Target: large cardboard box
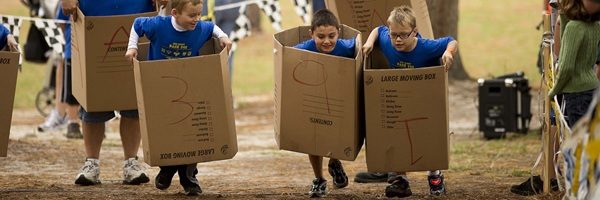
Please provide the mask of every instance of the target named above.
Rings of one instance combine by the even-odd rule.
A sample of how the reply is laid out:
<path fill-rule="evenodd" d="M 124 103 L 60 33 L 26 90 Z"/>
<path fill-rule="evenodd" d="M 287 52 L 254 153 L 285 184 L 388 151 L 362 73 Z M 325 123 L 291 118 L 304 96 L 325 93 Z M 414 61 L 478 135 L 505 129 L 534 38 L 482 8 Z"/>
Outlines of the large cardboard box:
<path fill-rule="evenodd" d="M 84 16 L 82 12 L 78 10 L 79 19 L 72 23 L 72 93 L 87 112 L 137 109 L 133 72 L 133 65 L 124 56 L 127 50 L 127 46 L 130 32 L 133 22 L 136 17 L 156 15 L 156 12 L 129 15 L 107 16 Z"/>
<path fill-rule="evenodd" d="M 448 113 L 447 74 L 441 66 L 413 69 L 390 69 L 386 59 L 376 47 L 365 63 L 364 76 L 365 104 L 367 129 L 366 138 L 366 155 L 368 171 L 376 172 L 441 170 L 449 167 L 449 141 L 448 136 L 449 130 Z M 377 26 L 386 24 L 386 20 L 393 8 L 402 5 L 408 5 L 412 7 L 416 16 L 419 33 L 425 38 L 433 38 L 433 33 L 426 3 L 424 0 L 391 0 L 363 1 L 359 0 L 339 1 L 327 0 L 329 6 L 339 14 L 341 22 L 348 23 L 353 22 L 362 31 L 370 31 Z M 354 12 L 345 12 L 352 9 Z"/>
<path fill-rule="evenodd" d="M 230 159 L 237 153 L 237 142 L 233 110 L 232 94 L 227 61 L 227 51 L 220 48 L 217 40 L 206 43 L 201 51 L 202 56 L 176 59 L 149 61 L 134 61 L 134 67 L 135 81 L 145 162 L 152 166 L 175 165 Z"/>
<path fill-rule="evenodd" d="M 426 3 L 426 0 L 326 0 L 326 5 L 339 19 L 340 23 L 348 25 L 359 30 L 362 34 L 363 41 L 367 41 L 366 40 L 372 30 L 376 27 L 387 24 L 387 19 L 393 8 L 402 5 L 407 5 L 411 6 L 417 19 L 417 26 L 421 35 L 427 38 L 433 38 L 431 23 Z"/>
<path fill-rule="evenodd" d="M 0 157 L 6 157 L 9 138 L 13 107 L 16 86 L 17 74 L 19 62 L 19 53 L 11 52 L 0 51 L 0 111 Z"/>
<path fill-rule="evenodd" d="M 361 64 L 362 58 L 360 32 L 347 26 L 343 25 L 339 38 L 357 38 L 355 57 L 353 59 L 328 55 L 294 48 L 297 44 L 310 38 L 309 31 L 310 27 L 304 26 L 283 31 L 274 35 L 275 56 L 275 136 L 280 149 L 345 160 L 354 160 L 359 152 L 363 143 L 364 133 L 364 126 L 362 100 L 362 73 Z"/>

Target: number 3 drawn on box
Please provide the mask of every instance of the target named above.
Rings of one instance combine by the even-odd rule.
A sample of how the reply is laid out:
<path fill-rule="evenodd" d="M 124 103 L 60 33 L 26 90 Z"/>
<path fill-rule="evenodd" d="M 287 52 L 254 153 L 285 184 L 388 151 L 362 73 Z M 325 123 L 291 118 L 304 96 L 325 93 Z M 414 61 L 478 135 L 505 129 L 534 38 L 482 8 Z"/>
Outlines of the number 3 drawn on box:
<path fill-rule="evenodd" d="M 170 101 L 171 103 L 183 105 L 189 109 L 189 112 L 182 118 L 173 122 L 169 123 L 169 125 L 174 125 L 180 123 L 189 118 L 192 114 L 194 110 L 193 102 L 184 101 L 182 100 L 187 94 L 189 87 L 189 85 L 187 81 L 179 77 L 171 76 L 161 76 L 161 79 L 171 79 L 180 83 L 184 86 L 184 90 L 181 96 L 177 98 Z"/>
<path fill-rule="evenodd" d="M 413 121 L 424 120 L 429 119 L 426 117 L 417 117 L 419 118 L 415 118 L 403 120 L 399 120 L 398 122 L 404 123 L 406 131 L 407 131 L 407 135 L 410 147 L 411 157 L 411 165 L 413 165 L 419 161 L 423 156 L 421 156 L 415 159 L 415 154 L 412 141 L 410 128 L 409 126 L 409 122 Z"/>

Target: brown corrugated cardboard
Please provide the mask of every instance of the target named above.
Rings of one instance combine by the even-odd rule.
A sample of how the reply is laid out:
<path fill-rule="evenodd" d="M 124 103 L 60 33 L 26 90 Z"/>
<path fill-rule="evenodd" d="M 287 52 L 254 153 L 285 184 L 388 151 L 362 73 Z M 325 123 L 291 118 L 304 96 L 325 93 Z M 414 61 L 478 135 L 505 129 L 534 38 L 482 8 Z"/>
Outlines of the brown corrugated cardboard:
<path fill-rule="evenodd" d="M 402 5 L 406 5 L 411 6 L 417 19 L 417 26 L 420 34 L 426 38 L 433 38 L 433 32 L 431 27 L 431 23 L 426 3 L 426 0 L 326 0 L 326 5 L 338 18 L 341 23 L 346 24 L 361 31 L 363 40 L 365 42 L 367 38 L 372 30 L 376 27 L 387 24 L 387 19 L 393 8 Z"/>
<path fill-rule="evenodd" d="M 144 161 L 152 166 L 177 165 L 228 159 L 232 158 L 237 152 L 237 142 L 233 112 L 232 94 L 227 61 L 227 51 L 220 48 L 217 40 L 206 43 L 201 51 L 202 56 L 177 59 L 150 61 L 134 61 L 135 84 L 136 88 L 144 154 Z"/>
<path fill-rule="evenodd" d="M 11 52 L 0 51 L 0 87 L 2 91 L 0 94 L 0 157 L 6 157 L 9 138 L 13 107 L 16 85 L 17 75 L 19 60 L 19 53 Z"/>
<path fill-rule="evenodd" d="M 373 172 L 408 171 L 419 171 L 448 169 L 449 160 L 448 119 L 447 74 L 442 67 L 428 67 L 413 69 L 365 69 L 365 100 L 367 129 L 366 144 L 366 155 L 368 170 Z"/>
<path fill-rule="evenodd" d="M 137 109 L 133 73 L 133 65 L 124 56 L 127 49 L 127 44 L 131 27 L 136 17 L 157 15 L 155 12 L 129 15 L 109 16 L 84 16 L 82 12 L 78 9 L 78 20 L 72 23 L 72 86 L 73 94 L 87 112 Z"/>
<path fill-rule="evenodd" d="M 357 39 L 355 59 L 339 57 L 292 48 L 297 44 L 310 38 L 308 25 L 278 32 L 274 37 L 275 55 L 275 136 L 280 149 L 345 160 L 354 160 L 363 144 L 364 132 L 364 124 L 362 102 L 362 72 L 361 65 L 362 55 L 360 38 Z M 340 37 L 346 39 L 360 37 L 359 32 L 347 26 L 343 25 Z"/>

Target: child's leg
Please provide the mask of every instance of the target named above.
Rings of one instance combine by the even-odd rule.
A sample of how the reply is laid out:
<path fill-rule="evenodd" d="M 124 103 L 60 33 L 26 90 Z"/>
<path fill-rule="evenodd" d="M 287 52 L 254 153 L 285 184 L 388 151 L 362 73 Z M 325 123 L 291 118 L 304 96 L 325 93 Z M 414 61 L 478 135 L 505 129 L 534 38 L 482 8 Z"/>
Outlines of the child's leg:
<path fill-rule="evenodd" d="M 160 166 L 160 170 L 155 179 L 155 187 L 159 189 L 163 190 L 167 189 L 170 185 L 173 177 L 177 171 L 178 166 Z"/>
<path fill-rule="evenodd" d="M 315 178 L 324 179 L 323 177 L 322 168 L 322 164 L 323 158 L 320 156 L 308 155 L 315 177 Z"/>
<path fill-rule="evenodd" d="M 197 180 L 196 175 L 198 172 L 196 163 L 193 164 L 183 165 L 178 166 L 178 174 L 180 179 L 180 183 L 183 187 L 186 194 L 187 195 L 197 195 L 202 192 L 202 191 L 199 185 L 199 181 Z"/>

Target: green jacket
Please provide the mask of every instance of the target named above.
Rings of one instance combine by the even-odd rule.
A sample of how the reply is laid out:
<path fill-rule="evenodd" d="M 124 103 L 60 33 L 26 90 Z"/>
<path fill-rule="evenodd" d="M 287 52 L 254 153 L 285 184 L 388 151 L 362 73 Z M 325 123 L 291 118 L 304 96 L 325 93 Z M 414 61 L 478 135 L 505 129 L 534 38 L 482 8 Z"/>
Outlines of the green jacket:
<path fill-rule="evenodd" d="M 572 20 L 567 23 L 564 31 L 561 35 L 561 45 L 559 59 L 558 73 L 556 78 L 554 87 L 549 92 L 550 97 L 560 93 L 573 93 L 585 91 L 593 89 L 598 86 L 598 80 L 595 75 L 593 67 L 597 59 L 598 43 L 600 40 L 600 25 L 597 23 L 588 23 L 576 20 Z"/>

